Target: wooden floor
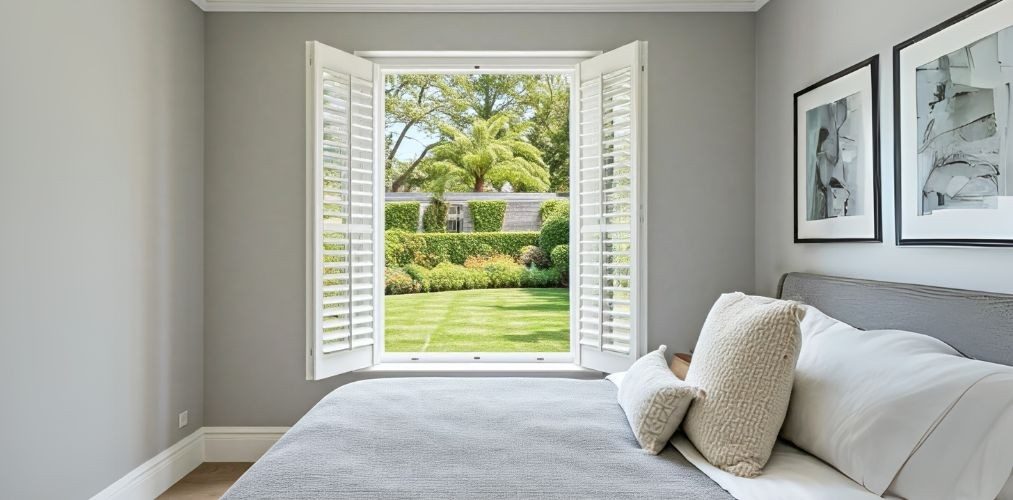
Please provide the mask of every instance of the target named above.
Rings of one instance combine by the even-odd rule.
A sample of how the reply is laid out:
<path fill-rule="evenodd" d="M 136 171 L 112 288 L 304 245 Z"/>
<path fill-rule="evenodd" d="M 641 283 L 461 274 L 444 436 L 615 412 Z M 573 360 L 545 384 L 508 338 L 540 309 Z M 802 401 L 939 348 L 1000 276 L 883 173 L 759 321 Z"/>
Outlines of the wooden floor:
<path fill-rule="evenodd" d="M 159 499 L 183 500 L 212 499 L 219 499 L 229 487 L 250 467 L 253 463 L 203 463 L 161 495 Z"/>

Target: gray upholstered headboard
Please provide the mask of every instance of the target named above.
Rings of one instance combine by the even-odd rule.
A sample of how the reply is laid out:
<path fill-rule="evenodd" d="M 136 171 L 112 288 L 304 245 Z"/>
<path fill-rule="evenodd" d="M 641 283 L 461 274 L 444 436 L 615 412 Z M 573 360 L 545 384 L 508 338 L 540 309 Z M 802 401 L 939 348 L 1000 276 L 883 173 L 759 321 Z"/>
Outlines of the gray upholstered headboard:
<path fill-rule="evenodd" d="M 891 283 L 797 273 L 789 273 L 782 278 L 778 294 L 780 298 L 795 300 L 814 306 L 830 316 L 864 330 L 892 329 L 911 331 L 932 336 L 944 341 L 968 357 L 1013 366 L 1013 295 L 1008 295 L 905 284 Z"/>

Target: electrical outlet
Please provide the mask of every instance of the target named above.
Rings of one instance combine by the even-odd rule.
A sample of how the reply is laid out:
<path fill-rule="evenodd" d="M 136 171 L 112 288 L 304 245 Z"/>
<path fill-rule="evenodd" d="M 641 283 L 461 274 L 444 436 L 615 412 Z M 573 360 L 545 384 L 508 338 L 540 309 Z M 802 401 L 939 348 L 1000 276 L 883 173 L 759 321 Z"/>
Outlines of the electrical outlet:
<path fill-rule="evenodd" d="M 188 425 L 188 410 L 186 410 L 178 414 L 178 428 L 182 428 Z"/>

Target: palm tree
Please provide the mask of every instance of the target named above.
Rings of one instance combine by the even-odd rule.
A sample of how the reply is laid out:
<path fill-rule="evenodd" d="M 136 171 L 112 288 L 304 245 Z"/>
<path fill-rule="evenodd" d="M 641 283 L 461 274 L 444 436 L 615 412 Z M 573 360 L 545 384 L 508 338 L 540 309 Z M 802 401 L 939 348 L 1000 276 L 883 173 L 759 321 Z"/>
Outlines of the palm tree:
<path fill-rule="evenodd" d="M 466 133 L 450 125 L 444 124 L 439 127 L 445 139 L 432 149 L 434 170 L 446 172 L 447 184 L 461 184 L 471 187 L 474 192 L 483 192 L 487 183 L 499 188 L 508 183 L 518 192 L 547 192 L 549 185 L 549 176 L 540 150 L 524 140 L 523 136 L 530 125 L 526 123 L 513 124 L 509 115 L 500 114 L 487 119 L 475 118 L 472 122 L 470 132 Z"/>

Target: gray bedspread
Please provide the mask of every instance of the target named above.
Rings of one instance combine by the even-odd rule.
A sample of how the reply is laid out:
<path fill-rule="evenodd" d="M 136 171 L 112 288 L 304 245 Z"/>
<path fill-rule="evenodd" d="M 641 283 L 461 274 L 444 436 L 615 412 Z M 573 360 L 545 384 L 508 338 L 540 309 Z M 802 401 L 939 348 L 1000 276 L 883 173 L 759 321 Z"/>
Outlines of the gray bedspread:
<path fill-rule="evenodd" d="M 269 450 L 223 497 L 229 499 L 418 498 L 453 499 L 500 498 L 609 498 L 730 499 L 729 495 L 670 446 L 658 457 L 641 451 L 616 400 L 616 387 L 607 380 L 415 378 L 370 380 L 345 385 L 324 398 Z"/>

